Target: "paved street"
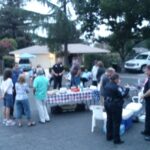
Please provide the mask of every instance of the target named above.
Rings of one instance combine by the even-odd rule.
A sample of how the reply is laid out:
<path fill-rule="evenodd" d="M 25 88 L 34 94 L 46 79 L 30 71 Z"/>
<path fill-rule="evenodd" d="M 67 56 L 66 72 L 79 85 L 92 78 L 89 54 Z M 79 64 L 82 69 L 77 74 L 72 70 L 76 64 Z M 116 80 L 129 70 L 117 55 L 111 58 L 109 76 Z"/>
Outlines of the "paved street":
<path fill-rule="evenodd" d="M 135 150 L 133 149 L 140 150 L 148 150 L 150 146 L 150 142 L 145 142 L 144 137 L 139 133 L 143 130 L 144 124 L 140 123 L 135 123 L 122 138 L 125 140 L 125 144 L 118 146 L 113 145 L 111 142 L 106 142 L 104 133 L 102 131 L 102 122 L 97 122 L 97 127 L 94 133 L 90 133 L 91 125 L 91 112 L 87 111 L 85 112 L 65 113 L 58 115 L 51 115 L 51 122 L 43 125 L 37 123 L 36 127 L 29 128 L 25 124 L 22 128 L 14 127 L 5 127 L 0 122 L 0 150 L 101 150 L 99 149 L 106 150 Z M 128 83 L 133 84 L 137 83 L 138 78 L 144 79 L 144 75 L 140 74 L 122 74 L 121 76 L 124 83 Z M 38 116 L 32 94 L 30 97 L 31 106 L 33 114 L 33 118 L 38 122 Z M 0 113 L 0 120 L 2 120 L 2 110 Z M 0 105 L 2 106 L 2 101 Z"/>

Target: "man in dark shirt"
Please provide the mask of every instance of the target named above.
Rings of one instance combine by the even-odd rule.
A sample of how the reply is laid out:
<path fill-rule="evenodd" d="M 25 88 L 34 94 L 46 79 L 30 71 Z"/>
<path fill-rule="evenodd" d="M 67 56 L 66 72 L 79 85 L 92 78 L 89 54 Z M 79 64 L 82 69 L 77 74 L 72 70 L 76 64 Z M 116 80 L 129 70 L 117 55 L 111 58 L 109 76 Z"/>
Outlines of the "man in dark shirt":
<path fill-rule="evenodd" d="M 57 58 L 57 61 L 55 65 L 53 66 L 52 71 L 53 76 L 54 80 L 54 84 L 53 88 L 55 89 L 63 87 L 62 86 L 62 78 L 64 71 L 64 67 L 62 63 L 61 58 Z"/>
<path fill-rule="evenodd" d="M 17 63 L 15 63 L 13 69 L 12 70 L 12 74 L 13 88 L 13 106 L 15 103 L 16 92 L 15 85 L 18 80 L 19 76 L 22 72 L 20 68 L 19 69 L 19 64 Z M 11 113 L 10 111 L 11 116 L 13 116 L 14 110 L 14 108 L 11 108 Z"/>
<path fill-rule="evenodd" d="M 98 65 L 97 78 L 98 84 L 100 81 L 101 77 L 105 72 L 105 70 L 104 65 L 102 61 L 98 61 Z"/>
<path fill-rule="evenodd" d="M 142 97 L 140 98 L 145 99 L 145 110 L 146 114 L 145 123 L 145 130 L 143 131 L 142 132 L 143 135 L 145 135 L 145 139 L 146 141 L 150 141 L 150 65 L 148 65 L 146 69 L 146 73 L 148 77 L 148 79 L 144 87 L 144 93 Z"/>
<path fill-rule="evenodd" d="M 108 68 L 105 73 L 105 75 L 104 73 L 101 77 L 100 84 L 100 96 L 101 94 L 100 100 L 100 104 L 103 105 L 104 105 L 104 101 L 105 93 L 104 95 L 105 91 L 105 86 L 108 85 L 106 84 L 110 82 L 110 78 L 115 72 L 116 71 L 112 68 Z"/>

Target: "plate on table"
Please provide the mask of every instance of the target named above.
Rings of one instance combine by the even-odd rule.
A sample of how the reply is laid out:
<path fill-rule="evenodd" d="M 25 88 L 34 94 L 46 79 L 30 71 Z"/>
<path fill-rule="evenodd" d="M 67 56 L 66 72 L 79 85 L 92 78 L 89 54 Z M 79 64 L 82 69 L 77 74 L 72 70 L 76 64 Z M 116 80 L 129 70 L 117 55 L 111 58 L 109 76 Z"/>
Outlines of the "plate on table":
<path fill-rule="evenodd" d="M 63 87 L 62 89 L 61 87 L 58 93 L 63 94 L 67 93 L 67 88 Z"/>
<path fill-rule="evenodd" d="M 54 95 L 58 93 L 58 90 L 50 90 L 52 91 L 48 91 L 47 94 L 50 95 Z"/>

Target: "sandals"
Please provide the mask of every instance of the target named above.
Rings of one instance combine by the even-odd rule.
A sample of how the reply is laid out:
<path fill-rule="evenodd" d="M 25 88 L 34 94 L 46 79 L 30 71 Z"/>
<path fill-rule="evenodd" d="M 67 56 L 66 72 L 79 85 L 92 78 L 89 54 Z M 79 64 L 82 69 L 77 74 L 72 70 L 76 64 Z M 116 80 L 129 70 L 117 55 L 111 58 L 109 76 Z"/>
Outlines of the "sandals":
<path fill-rule="evenodd" d="M 34 122 L 30 122 L 29 124 L 28 122 L 28 127 L 31 127 L 36 125 L 36 123 Z"/>

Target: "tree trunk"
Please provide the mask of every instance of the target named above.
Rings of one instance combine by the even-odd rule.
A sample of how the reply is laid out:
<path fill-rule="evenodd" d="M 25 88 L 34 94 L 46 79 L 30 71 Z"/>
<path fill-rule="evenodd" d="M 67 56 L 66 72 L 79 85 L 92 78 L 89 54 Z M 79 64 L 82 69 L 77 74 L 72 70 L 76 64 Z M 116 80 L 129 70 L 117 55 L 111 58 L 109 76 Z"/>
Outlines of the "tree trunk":
<path fill-rule="evenodd" d="M 121 60 L 121 65 L 120 63 L 121 67 L 120 65 L 121 69 L 121 72 L 125 72 L 124 65 L 125 61 L 125 57 L 121 52 L 120 56 Z"/>
<path fill-rule="evenodd" d="M 69 41 L 65 40 L 64 45 L 64 60 L 65 66 L 68 66 L 69 65 L 68 56 L 68 42 Z M 67 17 L 67 10 L 66 5 L 67 7 L 67 1 L 65 0 L 63 2 L 63 9 L 65 10 L 63 10 L 66 17 Z M 63 27 L 66 28 L 66 27 L 67 26 Z M 66 31 L 68 30 L 66 29 L 65 29 Z"/>
<path fill-rule="evenodd" d="M 68 55 L 68 43 L 66 41 L 64 44 L 64 64 L 65 66 L 69 66 Z"/>

